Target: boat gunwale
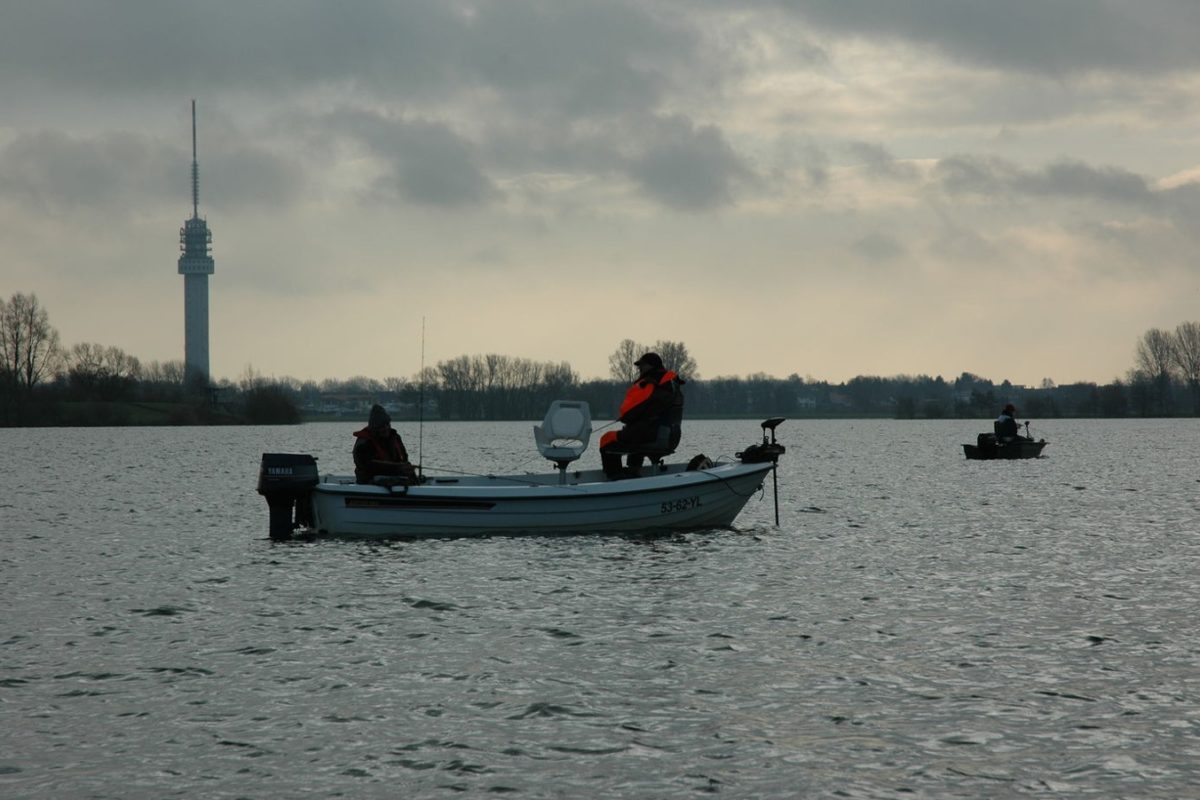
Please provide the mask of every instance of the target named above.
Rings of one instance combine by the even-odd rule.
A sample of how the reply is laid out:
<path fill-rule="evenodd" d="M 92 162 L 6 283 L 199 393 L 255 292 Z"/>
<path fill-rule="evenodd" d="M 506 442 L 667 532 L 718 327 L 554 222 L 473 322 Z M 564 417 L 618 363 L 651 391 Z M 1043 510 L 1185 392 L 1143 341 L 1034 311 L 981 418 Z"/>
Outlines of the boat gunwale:
<path fill-rule="evenodd" d="M 988 447 L 982 447 L 977 444 L 962 443 L 964 454 L 967 460 L 1024 460 L 1042 458 L 1041 453 L 1050 442 L 1044 439 L 1034 442 L 1026 441 L 1001 443 Z M 1010 452 L 1019 453 L 1011 456 Z"/>
<path fill-rule="evenodd" d="M 707 469 L 672 472 L 608 482 L 600 481 L 577 484 L 521 483 L 510 486 L 475 485 L 458 483 L 440 486 L 425 484 L 398 487 L 400 491 L 387 487 L 370 484 L 332 483 L 323 480 L 313 487 L 313 492 L 332 497 L 408 497 L 428 499 L 455 497 L 474 502 L 493 501 L 506 503 L 551 500 L 614 498 L 633 495 L 649 495 L 661 492 L 677 492 L 689 485 L 698 487 L 765 474 L 775 467 L 771 462 L 730 462 Z M 666 478 L 682 478 L 696 476 L 685 484 L 635 486 L 637 482 Z M 738 468 L 733 474 L 714 474 L 713 470 L 721 467 Z M 496 480 L 520 480 L 514 476 L 476 476 Z"/>

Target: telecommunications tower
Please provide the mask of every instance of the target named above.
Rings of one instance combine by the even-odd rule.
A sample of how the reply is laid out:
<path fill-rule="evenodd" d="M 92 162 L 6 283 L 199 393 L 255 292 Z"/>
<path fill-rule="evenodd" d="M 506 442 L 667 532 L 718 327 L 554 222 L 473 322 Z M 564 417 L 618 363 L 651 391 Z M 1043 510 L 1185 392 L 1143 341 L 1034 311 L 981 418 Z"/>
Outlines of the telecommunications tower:
<path fill-rule="evenodd" d="M 212 235 L 205 220 L 200 217 L 198 211 L 199 178 L 196 151 L 196 127 L 195 100 L 192 100 L 192 132 L 193 158 L 191 170 L 193 213 L 180 230 L 180 249 L 182 254 L 178 260 L 178 273 L 184 276 L 185 354 L 185 375 L 187 380 L 198 380 L 201 375 L 206 386 L 210 377 L 209 362 L 209 339 L 208 276 L 215 272 L 214 261 L 210 254 Z"/>

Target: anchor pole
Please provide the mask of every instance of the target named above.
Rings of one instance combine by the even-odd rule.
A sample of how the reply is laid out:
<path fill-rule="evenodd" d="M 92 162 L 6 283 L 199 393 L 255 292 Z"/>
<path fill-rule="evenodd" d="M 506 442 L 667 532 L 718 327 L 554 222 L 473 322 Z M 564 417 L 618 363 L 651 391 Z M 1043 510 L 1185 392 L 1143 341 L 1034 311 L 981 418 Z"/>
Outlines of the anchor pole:
<path fill-rule="evenodd" d="M 773 463 L 772 473 L 774 501 L 775 519 L 775 527 L 779 527 L 780 522 L 779 517 L 779 503 L 778 496 L 777 469 L 778 463 L 777 460 Z"/>

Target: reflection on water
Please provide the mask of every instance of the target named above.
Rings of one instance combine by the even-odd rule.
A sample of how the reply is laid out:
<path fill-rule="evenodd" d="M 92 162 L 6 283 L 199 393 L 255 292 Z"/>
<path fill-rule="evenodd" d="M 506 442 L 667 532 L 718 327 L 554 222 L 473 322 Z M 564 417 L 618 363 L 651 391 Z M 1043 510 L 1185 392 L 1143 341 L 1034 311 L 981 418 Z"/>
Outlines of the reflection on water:
<path fill-rule="evenodd" d="M 253 490 L 262 451 L 313 452 L 326 472 L 348 470 L 352 423 L 289 428 L 0 430 L 1 470 L 0 794 L 16 797 L 432 796 L 492 792 L 531 797 L 797 796 L 1192 796 L 1200 782 L 1197 625 L 1198 429 L 1194 421 L 1046 421 L 1034 430 L 1052 442 L 1037 462 L 967 462 L 960 448 L 988 423 L 883 421 L 787 422 L 778 431 L 789 452 L 780 466 L 781 527 L 774 527 L 770 490 L 747 506 L 735 530 L 653 537 L 548 537 L 379 543 L 325 540 L 279 544 L 268 541 L 266 506 Z M 427 424 L 420 439 L 425 463 L 469 471 L 541 470 L 528 423 Z M 680 455 L 730 456 L 760 436 L 756 422 L 687 422 Z M 415 451 L 414 426 L 400 430 Z"/>

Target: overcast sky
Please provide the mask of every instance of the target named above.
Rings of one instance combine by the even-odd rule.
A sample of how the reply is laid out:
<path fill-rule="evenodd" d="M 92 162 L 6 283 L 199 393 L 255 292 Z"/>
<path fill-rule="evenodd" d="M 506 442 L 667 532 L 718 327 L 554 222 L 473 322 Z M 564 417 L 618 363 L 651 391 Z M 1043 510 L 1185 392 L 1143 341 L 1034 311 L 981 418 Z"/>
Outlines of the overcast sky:
<path fill-rule="evenodd" d="M 183 359 L 183 278 L 176 273 L 179 228 L 190 213 L 190 100 L 198 101 L 200 209 L 213 231 L 216 272 L 209 281 L 213 375 L 237 380 L 249 366 L 266 375 L 324 378 L 411 376 L 419 369 L 424 317 L 426 364 L 464 354 L 496 353 L 572 364 L 583 377 L 607 377 L 607 359 L 622 339 L 684 341 L 705 377 L 761 372 L 839 381 L 862 375 L 975 373 L 1016 383 L 1108 381 L 1127 372 L 1142 332 L 1200 318 L 1200 8 L 1196 0 L 744 0 L 738 3 L 697 0 L 394 0 L 165 3 L 160 0 L 0 0 L 0 296 L 36 292 L 66 343 L 117 345 L 144 360 Z"/>

